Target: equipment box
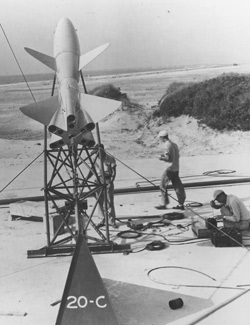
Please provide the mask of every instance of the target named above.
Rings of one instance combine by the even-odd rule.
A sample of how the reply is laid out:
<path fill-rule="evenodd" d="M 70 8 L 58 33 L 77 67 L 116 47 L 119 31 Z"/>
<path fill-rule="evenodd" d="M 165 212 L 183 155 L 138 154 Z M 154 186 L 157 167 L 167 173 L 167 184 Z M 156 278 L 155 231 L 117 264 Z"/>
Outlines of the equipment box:
<path fill-rule="evenodd" d="M 210 230 L 215 230 L 217 227 L 217 222 L 215 218 L 207 218 L 205 221 L 206 228 Z"/>
<path fill-rule="evenodd" d="M 232 247 L 241 246 L 242 242 L 242 236 L 240 232 L 234 229 L 228 228 L 221 228 L 220 230 L 216 230 L 211 232 L 211 240 L 215 247 Z"/>

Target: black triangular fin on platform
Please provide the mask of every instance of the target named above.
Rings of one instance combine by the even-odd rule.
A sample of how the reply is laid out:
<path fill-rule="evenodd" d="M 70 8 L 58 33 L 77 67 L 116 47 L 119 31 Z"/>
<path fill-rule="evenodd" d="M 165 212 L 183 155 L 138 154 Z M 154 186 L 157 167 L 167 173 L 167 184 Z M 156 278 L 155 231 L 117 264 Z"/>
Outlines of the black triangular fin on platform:
<path fill-rule="evenodd" d="M 119 325 L 118 321 L 110 301 L 108 294 L 86 242 L 83 236 L 79 235 L 72 260 L 69 271 L 60 307 L 57 318 L 56 325 L 82 325 L 80 324 L 89 325 Z"/>

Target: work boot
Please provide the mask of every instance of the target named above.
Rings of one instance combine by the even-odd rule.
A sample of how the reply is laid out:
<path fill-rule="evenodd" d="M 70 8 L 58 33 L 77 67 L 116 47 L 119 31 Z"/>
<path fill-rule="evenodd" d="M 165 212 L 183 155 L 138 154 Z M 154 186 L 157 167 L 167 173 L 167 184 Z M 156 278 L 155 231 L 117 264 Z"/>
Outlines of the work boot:
<path fill-rule="evenodd" d="M 167 209 L 167 206 L 165 205 L 159 205 L 154 207 L 157 208 L 155 209 L 162 210 Z"/>
<path fill-rule="evenodd" d="M 172 208 L 174 209 L 185 210 L 184 206 L 182 205 L 178 205 L 175 207 Z"/>
<path fill-rule="evenodd" d="M 97 225 L 96 227 L 99 228 L 103 227 L 105 224 L 105 219 L 102 219 Z"/>

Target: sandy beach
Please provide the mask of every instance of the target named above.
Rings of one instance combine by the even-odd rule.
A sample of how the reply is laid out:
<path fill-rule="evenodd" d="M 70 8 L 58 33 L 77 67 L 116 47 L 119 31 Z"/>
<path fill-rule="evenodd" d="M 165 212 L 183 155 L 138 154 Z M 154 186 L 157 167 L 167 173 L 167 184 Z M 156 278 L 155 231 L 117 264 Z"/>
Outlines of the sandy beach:
<path fill-rule="evenodd" d="M 99 85 L 109 83 L 114 85 L 140 106 L 133 110 L 120 109 L 100 124 L 101 139 L 107 150 L 115 156 L 118 160 L 116 187 L 136 186 L 137 182 L 156 179 L 156 185 L 165 166 L 155 157 L 163 150 L 156 136 L 161 129 L 168 129 L 171 139 L 179 145 L 181 157 L 181 176 L 184 182 L 208 179 L 203 174 L 208 171 L 228 169 L 235 173 L 225 177 L 250 177 L 250 131 L 218 132 L 198 123 L 194 118 L 187 116 L 165 120 L 161 118 L 153 120 L 150 116 L 169 85 L 175 81 L 181 82 L 200 81 L 215 77 L 224 73 L 250 73 L 250 67 L 246 65 L 179 71 L 165 71 L 96 77 L 86 77 L 86 87 L 90 90 Z M 95 255 L 94 259 L 107 287 L 121 325 L 169 324 L 178 325 L 190 324 L 206 313 L 239 293 L 239 285 L 249 286 L 250 280 L 248 272 L 250 264 L 248 249 L 239 247 L 231 248 L 215 248 L 209 241 L 194 245 L 170 246 L 164 251 L 124 255 L 114 254 Z M 61 298 L 70 262 L 72 257 L 35 259 L 27 259 L 27 250 L 40 248 L 46 244 L 44 227 L 42 223 L 21 220 L 11 221 L 8 205 L 1 205 L 0 209 L 1 257 L 0 279 L 1 283 L 0 316 L 0 324 L 8 325 L 54 324 L 59 306 L 51 307 L 51 303 Z M 43 195 L 43 126 L 25 116 L 19 110 L 19 106 L 33 102 L 26 85 L 22 84 L 4 85 L 0 87 L 1 107 L 0 134 L 0 200 Z M 154 208 L 160 199 L 158 192 L 125 196 L 117 196 L 115 200 L 117 215 L 152 215 L 158 213 Z M 180 266 L 197 269 L 214 277 L 217 281 L 208 281 L 190 276 L 188 280 L 202 286 L 189 288 L 180 285 L 175 281 L 173 285 L 161 285 L 161 281 L 169 283 L 175 279 L 175 273 L 158 273 L 152 282 L 146 275 L 146 270 L 163 265 Z M 236 323 L 247 324 L 250 315 L 249 310 L 250 295 L 247 293 L 234 303 L 208 318 L 203 318 L 200 324 L 220 324 L 223 320 L 229 325 Z M 203 216 L 211 216 L 213 212 L 209 204 L 215 187 L 187 189 L 187 201 L 202 202 L 203 207 L 196 211 Z M 223 189 L 242 198 L 250 211 L 250 186 L 248 182 L 240 185 L 227 185 Z M 31 83 L 31 88 L 36 100 L 47 98 L 51 94 L 52 81 Z M 185 302 L 185 308 L 175 311 L 169 310 L 168 301 L 180 296 Z M 182 234 L 176 228 L 170 233 L 172 239 L 195 237 L 191 230 Z M 141 241 L 129 240 L 134 249 L 139 249 L 153 237 Z M 184 222 L 188 224 L 195 215 L 188 209 Z M 178 273 L 178 280 L 186 283 L 186 275 Z M 155 233 L 169 235 L 168 231 L 157 229 Z M 112 230 L 112 239 L 117 240 L 116 231 Z M 118 231 L 126 229 L 121 223 Z M 204 282 L 208 287 L 213 284 L 213 288 L 204 288 Z M 138 173 L 143 175 L 146 179 L 139 178 Z M 221 286 L 231 288 L 222 290 Z M 171 200 L 172 206 L 176 202 Z"/>

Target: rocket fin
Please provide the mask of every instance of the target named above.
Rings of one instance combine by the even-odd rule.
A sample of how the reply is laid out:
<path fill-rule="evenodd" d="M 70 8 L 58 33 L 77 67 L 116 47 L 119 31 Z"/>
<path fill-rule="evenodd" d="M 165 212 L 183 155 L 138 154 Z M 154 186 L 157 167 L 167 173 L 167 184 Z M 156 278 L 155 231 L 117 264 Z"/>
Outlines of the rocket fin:
<path fill-rule="evenodd" d="M 33 50 L 29 48 L 25 47 L 25 49 L 28 53 L 39 61 L 41 62 L 53 70 L 56 71 L 56 62 L 54 58 L 52 57 L 37 51 Z"/>
<path fill-rule="evenodd" d="M 94 59 L 101 54 L 104 50 L 108 48 L 110 44 L 108 43 L 105 44 L 86 53 L 80 56 L 79 71 L 82 69 L 87 65 Z"/>
<path fill-rule="evenodd" d="M 46 99 L 24 106 L 23 106 L 19 109 L 23 112 L 22 113 L 31 118 L 47 126 L 50 122 L 52 118 L 56 111 L 60 108 L 57 96 Z"/>
<path fill-rule="evenodd" d="M 92 132 L 82 134 L 81 132 L 78 136 L 75 136 L 75 143 L 81 145 L 85 147 L 94 147 L 95 143 L 95 140 L 93 136 Z M 71 144 L 71 140 L 67 137 L 62 137 L 52 133 L 51 135 L 50 144 L 51 145 L 49 145 L 51 149 L 58 149 L 61 147 L 65 145 L 69 145 Z"/>
<path fill-rule="evenodd" d="M 66 144 L 65 140 L 63 139 L 59 136 L 55 134 L 51 134 L 50 145 L 49 145 L 51 149 L 58 149 Z"/>
<path fill-rule="evenodd" d="M 91 117 L 94 122 L 96 123 L 100 121 L 104 118 L 112 113 L 116 110 L 121 106 L 121 102 L 119 101 L 109 99 L 101 97 L 91 95 L 83 93 L 81 93 L 80 96 L 80 102 L 81 108 L 85 110 Z"/>

